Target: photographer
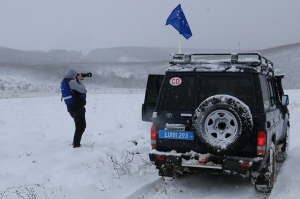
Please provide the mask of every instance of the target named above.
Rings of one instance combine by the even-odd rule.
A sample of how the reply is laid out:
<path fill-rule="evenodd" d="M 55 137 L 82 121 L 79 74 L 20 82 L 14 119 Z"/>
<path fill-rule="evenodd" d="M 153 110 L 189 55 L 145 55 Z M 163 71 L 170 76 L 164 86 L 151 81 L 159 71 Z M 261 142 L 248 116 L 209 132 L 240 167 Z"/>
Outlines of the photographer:
<path fill-rule="evenodd" d="M 74 120 L 75 124 L 75 131 L 72 146 L 73 144 L 73 148 L 77 148 L 81 146 L 81 143 L 80 145 L 82 135 L 85 130 L 86 126 L 86 122 L 85 115 L 86 110 L 84 106 L 86 105 L 86 93 L 87 91 L 82 82 L 83 78 L 82 73 L 78 74 L 77 73 L 75 69 L 67 69 L 65 75 L 65 76 L 61 83 L 61 88 L 62 98 L 67 106 L 67 109 L 71 116 Z M 83 75 L 87 76 L 86 74 Z"/>

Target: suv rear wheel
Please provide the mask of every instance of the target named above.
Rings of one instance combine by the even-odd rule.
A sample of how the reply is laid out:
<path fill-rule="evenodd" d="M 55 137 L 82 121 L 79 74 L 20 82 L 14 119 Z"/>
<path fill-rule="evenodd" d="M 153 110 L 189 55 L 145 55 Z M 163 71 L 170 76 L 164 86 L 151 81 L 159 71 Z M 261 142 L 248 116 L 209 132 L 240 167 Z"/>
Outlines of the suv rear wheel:
<path fill-rule="evenodd" d="M 272 190 L 275 180 L 276 158 L 275 160 L 275 146 L 273 142 L 271 144 L 268 160 L 268 162 L 264 169 L 261 172 L 259 176 L 256 181 L 255 186 L 256 190 L 260 192 L 268 193 Z"/>
<path fill-rule="evenodd" d="M 210 153 L 220 155 L 224 153 L 233 155 L 236 151 L 236 153 L 243 147 L 244 147 L 247 139 L 251 133 L 253 124 L 251 113 L 247 105 L 238 99 L 232 96 L 226 95 L 215 95 L 203 101 L 195 111 L 195 115 L 193 120 L 196 131 L 196 135 L 201 143 L 206 146 Z"/>

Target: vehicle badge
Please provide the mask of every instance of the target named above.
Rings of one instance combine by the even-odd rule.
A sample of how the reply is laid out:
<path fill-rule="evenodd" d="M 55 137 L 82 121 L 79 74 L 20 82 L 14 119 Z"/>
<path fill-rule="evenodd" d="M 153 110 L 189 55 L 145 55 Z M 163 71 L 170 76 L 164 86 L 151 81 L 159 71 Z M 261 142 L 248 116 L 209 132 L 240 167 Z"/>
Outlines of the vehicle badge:
<path fill-rule="evenodd" d="M 172 116 L 172 114 L 171 113 L 167 113 L 166 116 L 167 118 L 171 118 Z"/>

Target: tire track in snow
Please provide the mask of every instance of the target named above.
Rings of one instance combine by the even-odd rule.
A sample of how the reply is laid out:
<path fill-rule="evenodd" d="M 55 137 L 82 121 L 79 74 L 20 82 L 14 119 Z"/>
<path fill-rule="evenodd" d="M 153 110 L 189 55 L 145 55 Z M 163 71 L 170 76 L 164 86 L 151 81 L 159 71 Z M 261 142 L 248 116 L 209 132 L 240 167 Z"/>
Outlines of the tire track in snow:
<path fill-rule="evenodd" d="M 244 199 L 245 197 L 247 199 L 259 198 L 267 199 L 270 194 L 262 193 L 257 192 L 253 184 L 250 183 L 250 178 L 243 178 L 240 176 L 234 176 L 221 173 L 219 171 L 209 170 L 204 169 L 192 174 L 179 177 L 175 179 L 170 177 L 163 177 L 149 184 L 148 184 L 137 190 L 125 199 L 165 199 L 170 198 L 174 199 L 191 198 L 204 198 L 208 199 L 223 198 L 240 198 L 242 193 Z"/>

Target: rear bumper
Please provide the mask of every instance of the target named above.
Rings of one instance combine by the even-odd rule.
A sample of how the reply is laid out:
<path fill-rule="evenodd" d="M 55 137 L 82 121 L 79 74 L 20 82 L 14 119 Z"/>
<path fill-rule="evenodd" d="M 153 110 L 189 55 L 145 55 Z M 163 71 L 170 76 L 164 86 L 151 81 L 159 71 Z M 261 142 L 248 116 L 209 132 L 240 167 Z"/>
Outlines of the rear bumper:
<path fill-rule="evenodd" d="M 231 173 L 247 171 L 261 171 L 264 159 L 260 157 L 251 158 L 243 157 L 238 157 L 228 156 L 226 157 L 216 156 L 209 154 L 201 154 L 194 152 L 182 153 L 178 153 L 174 151 L 168 152 L 160 152 L 156 150 L 151 150 L 149 154 L 150 161 L 152 161 L 155 165 L 159 167 L 167 164 L 177 166 L 195 168 L 200 168 L 215 169 L 222 170 L 227 173 Z"/>

